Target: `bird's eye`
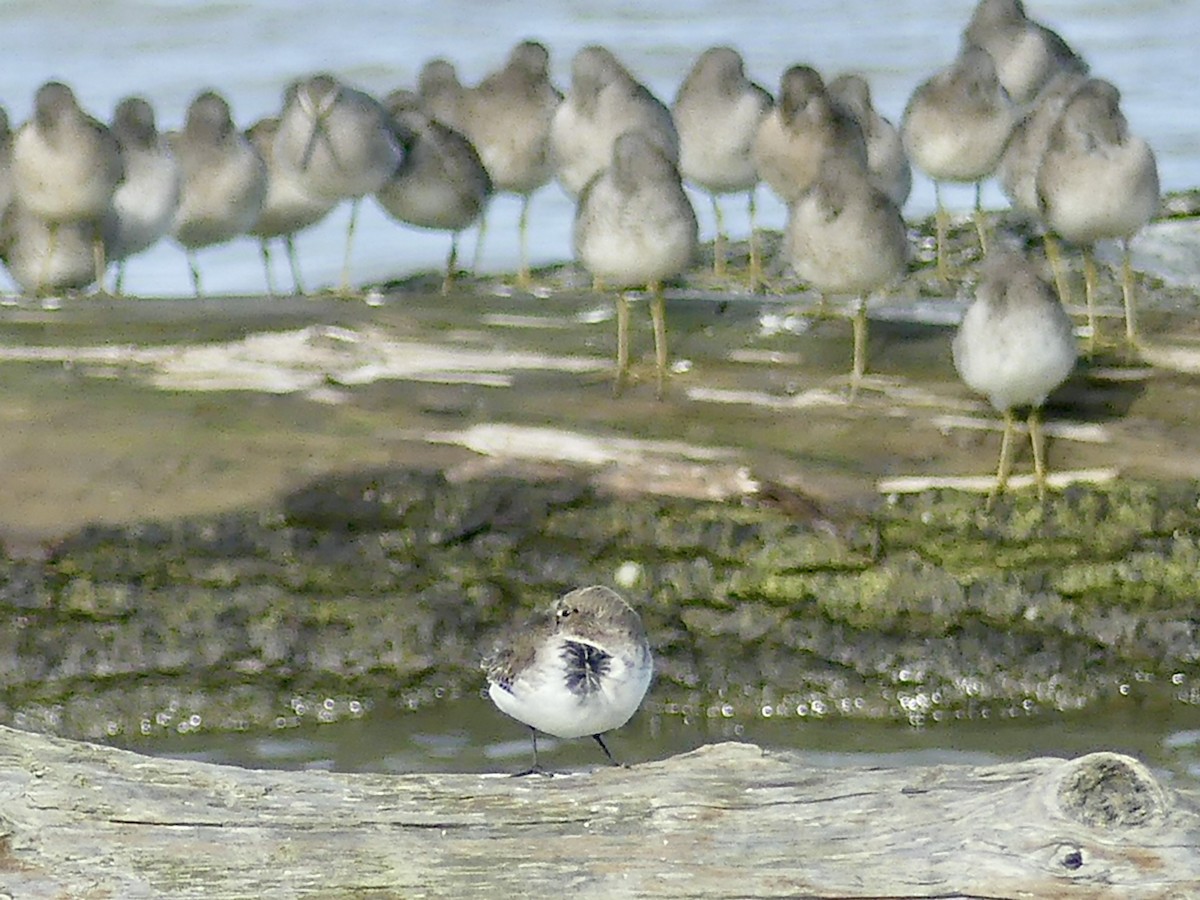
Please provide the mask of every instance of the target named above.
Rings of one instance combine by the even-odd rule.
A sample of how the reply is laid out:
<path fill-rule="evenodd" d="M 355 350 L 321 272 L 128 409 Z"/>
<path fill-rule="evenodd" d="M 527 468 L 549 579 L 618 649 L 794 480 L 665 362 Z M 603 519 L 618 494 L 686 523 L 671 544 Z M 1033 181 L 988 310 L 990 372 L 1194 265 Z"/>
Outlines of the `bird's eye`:
<path fill-rule="evenodd" d="M 560 619 L 564 619 L 570 616 L 574 611 L 571 607 L 561 607 L 558 612 L 558 616 Z"/>

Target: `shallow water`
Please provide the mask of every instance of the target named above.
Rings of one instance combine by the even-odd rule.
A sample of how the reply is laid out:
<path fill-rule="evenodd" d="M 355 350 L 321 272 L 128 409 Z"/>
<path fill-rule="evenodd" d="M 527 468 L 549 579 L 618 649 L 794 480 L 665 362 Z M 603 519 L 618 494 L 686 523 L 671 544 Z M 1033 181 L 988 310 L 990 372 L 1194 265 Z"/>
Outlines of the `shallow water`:
<path fill-rule="evenodd" d="M 880 110 L 897 120 L 913 87 L 952 57 L 973 0 L 850 0 L 831 6 L 760 0 L 736 3 L 612 0 L 478 4 L 469 0 L 364 0 L 348 7 L 324 2 L 157 0 L 51 0 L 10 0 L 0 6 L 0 28 L 6 36 L 3 101 L 14 123 L 25 120 L 37 85 L 53 77 L 68 81 L 93 113 L 105 119 L 122 95 L 141 93 L 155 104 L 162 127 L 178 127 L 189 99 L 210 85 L 226 93 L 242 126 L 277 111 L 284 84 L 303 73 L 324 68 L 377 93 L 412 84 L 423 62 L 439 54 L 454 60 L 464 81 L 472 83 L 500 64 L 512 44 L 529 36 L 549 46 L 556 80 L 565 89 L 572 54 L 585 43 L 607 43 L 663 99 L 669 101 L 697 54 L 712 43 L 730 43 L 744 52 L 751 75 L 773 90 L 784 67 L 808 61 L 827 74 L 852 69 L 868 75 Z M 1119 85 L 1127 118 L 1157 151 L 1164 190 L 1200 185 L 1200 132 L 1196 130 L 1191 74 L 1194 35 L 1200 32 L 1200 4 L 1181 0 L 1029 0 L 1029 12 L 1054 27 L 1089 60 L 1095 73 Z M 377 281 L 443 265 L 449 238 L 395 225 L 368 201 L 361 218 L 352 271 L 357 282 Z M 199 254 L 207 292 L 259 293 L 265 286 L 256 244 L 241 240 Z M 535 264 L 569 258 L 570 202 L 553 184 L 536 195 L 530 243 Z M 165 242 L 130 264 L 125 288 L 135 295 L 189 295 L 191 289 L 181 252 Z M 339 278 L 347 206 L 297 240 L 309 288 L 327 286 Z M 485 270 L 512 270 L 516 260 L 516 199 L 506 196 L 495 201 L 482 264 Z M 932 185 L 918 176 L 906 213 L 919 216 L 933 208 Z M 777 228 L 783 224 L 784 209 L 760 189 L 761 225 Z M 728 202 L 731 233 L 745 233 L 744 203 Z M 947 192 L 948 203 L 965 207 L 970 203 L 969 187 Z M 703 231 L 712 234 L 709 204 L 696 196 Z M 990 206 L 1004 205 L 998 190 L 992 185 L 984 196 Z M 287 276 L 277 259 L 277 279 L 287 285 Z M 469 259 L 474 241 L 463 243 Z"/>

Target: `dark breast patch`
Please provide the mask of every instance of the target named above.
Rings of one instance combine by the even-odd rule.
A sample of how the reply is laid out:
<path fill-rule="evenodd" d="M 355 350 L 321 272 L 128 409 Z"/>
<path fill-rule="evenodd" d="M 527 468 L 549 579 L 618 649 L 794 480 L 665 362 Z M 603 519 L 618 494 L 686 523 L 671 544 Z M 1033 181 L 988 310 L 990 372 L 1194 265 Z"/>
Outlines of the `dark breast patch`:
<path fill-rule="evenodd" d="M 566 671 L 567 687 L 574 694 L 585 696 L 599 689 L 602 677 L 610 670 L 612 656 L 610 654 L 589 644 L 571 641 L 566 641 L 562 651 L 562 657 Z"/>

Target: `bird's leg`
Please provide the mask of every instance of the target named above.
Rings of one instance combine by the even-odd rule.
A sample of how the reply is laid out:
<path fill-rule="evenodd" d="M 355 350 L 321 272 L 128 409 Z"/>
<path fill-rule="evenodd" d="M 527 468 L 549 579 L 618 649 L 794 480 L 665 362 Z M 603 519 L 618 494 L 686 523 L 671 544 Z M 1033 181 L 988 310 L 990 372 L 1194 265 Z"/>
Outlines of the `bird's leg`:
<path fill-rule="evenodd" d="M 490 204 L 486 202 L 480 214 L 474 254 L 470 274 L 473 276 L 479 271 L 482 265 L 483 250 L 487 231 L 487 220 Z"/>
<path fill-rule="evenodd" d="M 596 293 L 602 293 L 604 290 L 603 280 L 598 275 L 594 275 L 592 282 L 592 291 Z"/>
<path fill-rule="evenodd" d="M 535 774 L 547 774 L 540 765 L 538 761 L 537 742 L 536 738 L 537 732 L 531 725 L 530 730 L 533 755 L 532 764 L 530 768 L 520 772 L 514 773 L 512 777 L 522 777 Z"/>
<path fill-rule="evenodd" d="M 763 281 L 762 264 L 756 232 L 756 188 L 752 187 L 748 195 L 749 235 L 749 288 L 752 293 L 757 292 L 761 286 Z"/>
<path fill-rule="evenodd" d="M 624 293 L 618 293 L 616 299 L 617 329 L 617 363 L 614 384 L 614 396 L 620 396 L 624 386 L 624 380 L 629 366 L 628 355 L 629 310 L 628 300 Z"/>
<path fill-rule="evenodd" d="M 57 248 L 59 224 L 53 222 L 49 227 L 49 236 L 47 249 L 43 258 L 38 278 L 33 291 L 35 297 L 41 297 L 45 295 L 45 286 L 49 281 L 53 258 Z"/>
<path fill-rule="evenodd" d="M 458 253 L 458 244 L 460 232 L 456 231 L 453 234 L 445 272 L 441 288 L 441 293 L 443 296 L 449 293 L 454 283 L 456 272 Z"/>
<path fill-rule="evenodd" d="M 981 190 L 982 182 L 978 180 L 975 184 L 974 220 L 980 243 L 981 253 L 986 256 L 988 246 L 988 236 L 987 217 L 982 205 Z"/>
<path fill-rule="evenodd" d="M 195 296 L 198 300 L 202 297 L 201 278 L 194 248 L 187 248 L 185 252 L 191 276 Z"/>
<path fill-rule="evenodd" d="M 272 298 L 277 296 L 272 272 L 269 242 L 268 238 L 260 238 L 260 252 L 264 267 L 265 279 L 268 296 Z"/>
<path fill-rule="evenodd" d="M 851 403 L 856 399 L 858 390 L 865 373 L 868 324 L 866 309 L 866 297 L 861 297 L 857 300 L 853 320 L 853 363 L 851 379 L 850 395 Z"/>
<path fill-rule="evenodd" d="M 713 272 L 716 277 L 723 277 L 726 273 L 726 258 L 723 216 L 717 193 L 710 194 L 716 226 L 716 232 L 713 245 L 714 264 Z"/>
<path fill-rule="evenodd" d="M 1007 408 L 1004 412 L 1004 428 L 1000 456 L 995 484 L 989 493 L 985 509 L 990 510 L 997 496 L 1004 491 L 1011 468 L 1012 435 L 1015 425 L 1012 410 Z"/>
<path fill-rule="evenodd" d="M 1073 301 L 1068 275 L 1063 258 L 1060 243 L 1048 230 L 1044 236 L 1045 253 L 1053 276 L 1060 301 L 1064 307 L 1069 306 Z"/>
<path fill-rule="evenodd" d="M 348 226 L 341 279 L 341 288 L 340 292 L 342 296 L 350 296 L 350 276 L 353 241 L 361 199 L 360 197 L 352 198 L 350 217 Z"/>
<path fill-rule="evenodd" d="M 613 766 L 624 767 L 616 760 L 603 740 L 601 734 L 594 734 L 593 738 L 599 745 L 605 754 L 607 758 Z"/>
<path fill-rule="evenodd" d="M 1130 241 L 1127 237 L 1123 242 L 1122 285 L 1126 327 L 1126 341 L 1130 347 L 1137 346 L 1136 319 L 1136 312 L 1134 302 L 1134 282 L 1131 255 Z"/>
<path fill-rule="evenodd" d="M 93 258 L 95 269 L 95 278 L 98 289 L 104 292 L 106 269 L 107 271 L 107 258 L 106 249 L 101 231 L 101 225 L 96 221 L 93 225 Z"/>
<path fill-rule="evenodd" d="M 1044 456 L 1044 436 L 1041 425 L 1040 409 L 1035 407 L 1030 410 L 1027 422 L 1034 458 L 1035 478 L 1040 502 L 1044 502 L 1046 495 L 1046 470 Z"/>
<path fill-rule="evenodd" d="M 528 235 L 528 219 L 531 202 L 531 194 L 525 194 L 522 199 L 522 205 L 518 221 L 519 243 L 519 264 L 517 278 L 517 286 L 523 289 L 528 289 L 531 283 L 531 273 L 529 264 L 527 239 Z"/>
<path fill-rule="evenodd" d="M 1094 354 L 1098 340 L 1098 327 L 1095 306 L 1095 298 L 1097 290 L 1098 275 L 1092 248 L 1089 246 L 1084 249 L 1083 254 L 1085 289 L 1089 334 L 1087 345 L 1087 351 L 1089 358 Z"/>
<path fill-rule="evenodd" d="M 940 187 L 940 183 L 934 180 L 935 194 L 935 207 L 936 259 L 938 277 L 944 282 L 950 282 L 950 274 L 946 250 L 948 223 L 948 215 L 942 203 Z"/>
<path fill-rule="evenodd" d="M 125 260 L 120 260 L 117 264 L 117 269 L 114 284 L 114 295 L 119 297 L 123 295 L 123 286 L 125 271 Z"/>
<path fill-rule="evenodd" d="M 288 234 L 283 237 L 294 283 L 296 296 L 305 296 L 305 291 L 300 272 L 300 268 L 295 246 L 293 235 Z"/>
<path fill-rule="evenodd" d="M 656 399 L 663 400 L 668 354 L 665 321 L 665 300 L 661 283 L 653 282 L 648 287 L 651 297 L 651 312 L 654 334 L 656 365 Z"/>

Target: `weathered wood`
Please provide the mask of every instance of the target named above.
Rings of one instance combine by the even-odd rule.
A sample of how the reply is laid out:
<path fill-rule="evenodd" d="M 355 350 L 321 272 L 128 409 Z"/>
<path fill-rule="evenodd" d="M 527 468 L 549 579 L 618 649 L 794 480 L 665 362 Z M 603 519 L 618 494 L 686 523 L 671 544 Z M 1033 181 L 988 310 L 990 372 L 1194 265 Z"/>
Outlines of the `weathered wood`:
<path fill-rule="evenodd" d="M 1110 753 L 991 766 L 815 768 L 794 754 L 769 753 L 747 744 L 720 744 L 655 763 L 548 778 L 463 775 L 360 775 L 261 771 L 162 759 L 0 727 L 0 885 L 13 897 L 507 897 L 524 896 L 775 897 L 1180 898 L 1200 896 L 1200 795 L 1164 787 L 1138 760 Z"/>

